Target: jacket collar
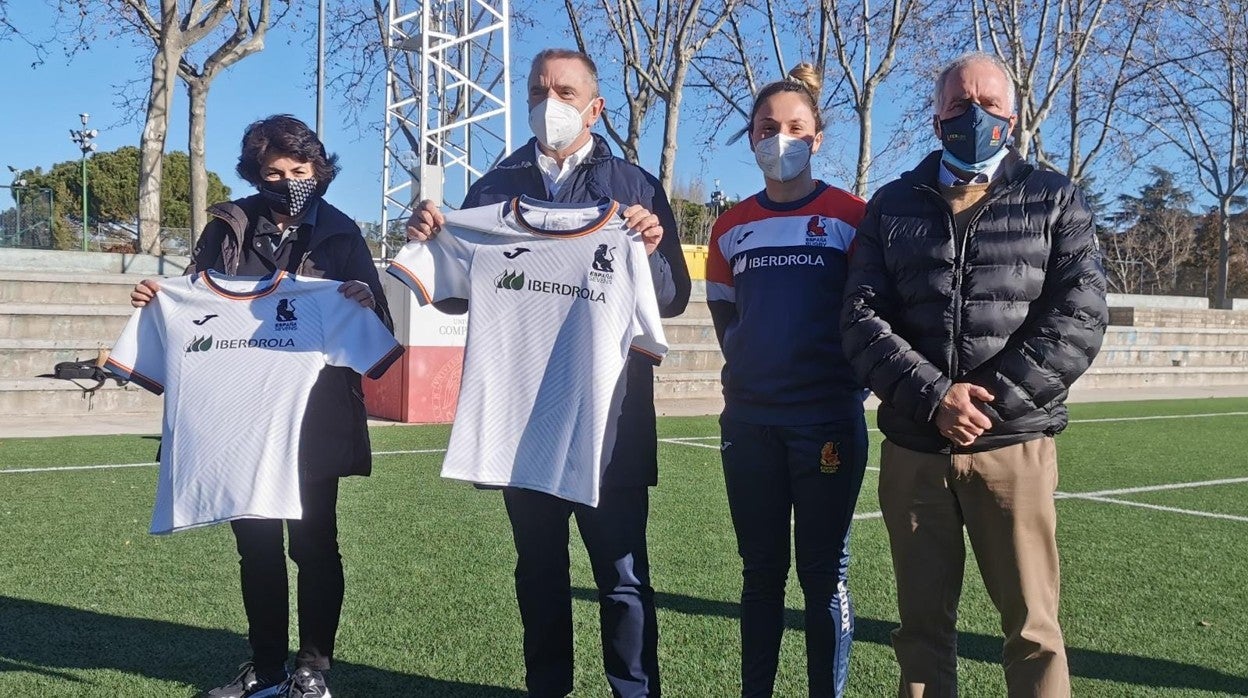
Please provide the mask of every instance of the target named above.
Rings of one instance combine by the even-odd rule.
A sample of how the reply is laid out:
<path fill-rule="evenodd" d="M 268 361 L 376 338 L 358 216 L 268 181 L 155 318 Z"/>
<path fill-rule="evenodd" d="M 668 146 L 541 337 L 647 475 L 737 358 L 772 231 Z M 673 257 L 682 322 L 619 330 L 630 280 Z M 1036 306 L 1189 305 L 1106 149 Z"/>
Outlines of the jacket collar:
<path fill-rule="evenodd" d="M 500 162 L 496 169 L 505 170 L 514 170 L 526 168 L 536 168 L 537 139 L 533 136 L 527 143 L 511 153 L 507 158 Z M 580 165 L 580 167 L 595 165 L 614 157 L 610 147 L 605 138 L 598 134 L 591 132 L 593 146 L 589 154 Z"/>
<path fill-rule="evenodd" d="M 256 194 L 242 199 L 216 204 L 208 208 L 209 215 L 222 220 L 232 232 L 238 245 L 241 245 L 251 221 L 267 213 L 267 206 L 260 194 Z M 311 226 L 311 233 L 308 249 L 313 249 L 327 238 L 348 232 L 341 226 L 333 225 L 330 215 L 335 210 L 322 199 L 308 213 L 302 222 Z"/>
<path fill-rule="evenodd" d="M 906 181 L 913 186 L 924 186 L 930 188 L 935 188 L 939 181 L 939 170 L 942 162 L 943 150 L 939 149 L 928 154 L 914 169 L 902 174 L 901 179 Z M 1013 148 L 1009 148 L 1009 153 L 999 166 L 999 175 L 992 181 L 992 187 L 1002 186 L 1023 179 L 1033 171 L 1034 167 L 1021 158 Z"/>

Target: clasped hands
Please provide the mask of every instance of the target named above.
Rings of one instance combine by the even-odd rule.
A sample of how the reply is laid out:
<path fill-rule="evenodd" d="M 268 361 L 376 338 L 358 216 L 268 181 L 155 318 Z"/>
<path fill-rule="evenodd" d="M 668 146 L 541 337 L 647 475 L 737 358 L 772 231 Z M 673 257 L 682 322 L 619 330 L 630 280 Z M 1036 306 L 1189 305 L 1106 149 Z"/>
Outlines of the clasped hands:
<path fill-rule="evenodd" d="M 948 439 L 957 446 L 964 447 L 970 446 L 979 436 L 992 427 L 991 419 L 981 410 L 979 404 L 995 401 L 995 396 L 983 387 L 969 383 L 954 383 L 942 399 L 936 413 L 935 422 L 941 435 Z"/>

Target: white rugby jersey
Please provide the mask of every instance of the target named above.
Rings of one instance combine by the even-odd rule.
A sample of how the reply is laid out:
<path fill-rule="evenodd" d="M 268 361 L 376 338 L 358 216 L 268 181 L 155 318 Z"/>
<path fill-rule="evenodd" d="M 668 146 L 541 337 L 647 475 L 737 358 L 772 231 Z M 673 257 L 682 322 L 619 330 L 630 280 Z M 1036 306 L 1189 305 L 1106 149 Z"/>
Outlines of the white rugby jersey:
<path fill-rule="evenodd" d="M 301 425 L 311 388 L 325 364 L 347 367 L 376 378 L 404 351 L 374 313 L 336 291 L 341 282 L 278 273 L 269 277 L 227 277 L 204 271 L 198 275 L 162 280 L 154 299 L 134 313 L 109 354 L 108 369 L 165 398 L 159 476 L 150 532 L 163 533 L 240 518 L 300 519 L 302 514 L 299 491 L 298 450 Z"/>
<path fill-rule="evenodd" d="M 531 489 L 595 507 L 602 473 L 612 451 L 616 423 L 624 391 L 624 366 L 630 351 L 657 364 L 667 350 L 645 249 L 638 234 L 626 228 L 616 202 L 605 200 L 594 206 L 555 204 L 521 198 L 499 204 L 448 213 L 442 233 L 427 243 L 407 243 L 387 270 L 410 287 L 422 304 L 453 298 L 468 299 L 470 308 L 461 391 L 442 476 L 481 484 Z"/>

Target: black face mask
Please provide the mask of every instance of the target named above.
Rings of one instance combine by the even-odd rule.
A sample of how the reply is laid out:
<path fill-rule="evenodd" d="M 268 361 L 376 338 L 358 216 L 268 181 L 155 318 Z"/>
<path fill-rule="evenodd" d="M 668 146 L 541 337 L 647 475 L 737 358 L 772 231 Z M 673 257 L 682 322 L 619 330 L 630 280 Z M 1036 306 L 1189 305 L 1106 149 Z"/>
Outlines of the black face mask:
<path fill-rule="evenodd" d="M 272 210 L 276 213 L 293 217 L 299 215 L 323 195 L 318 180 L 314 179 L 281 179 L 274 181 L 263 181 L 259 187 L 259 191 Z"/>
<path fill-rule="evenodd" d="M 988 112 L 977 104 L 971 103 L 963 114 L 940 122 L 942 141 L 946 151 L 967 165 L 974 165 L 988 161 L 1005 147 L 1009 134 L 1009 119 L 1005 119 Z"/>

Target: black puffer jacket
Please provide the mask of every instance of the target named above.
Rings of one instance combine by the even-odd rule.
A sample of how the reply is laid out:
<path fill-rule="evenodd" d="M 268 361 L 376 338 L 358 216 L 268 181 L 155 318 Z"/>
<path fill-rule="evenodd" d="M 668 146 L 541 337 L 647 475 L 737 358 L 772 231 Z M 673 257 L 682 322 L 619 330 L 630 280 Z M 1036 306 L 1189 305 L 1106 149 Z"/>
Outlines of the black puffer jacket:
<path fill-rule="evenodd" d="M 1085 372 L 1099 350 L 1108 318 L 1103 272 L 1091 212 L 1078 188 L 1062 174 L 1035 170 L 1011 152 L 988 191 L 985 205 L 972 219 L 964 236 L 955 235 L 952 211 L 937 188 L 941 151 L 930 154 L 916 169 L 883 187 L 868 204 L 852 256 L 842 319 L 843 346 L 857 376 L 880 397 L 879 427 L 888 439 L 906 448 L 926 452 L 950 452 L 952 444 L 940 435 L 933 421 L 940 401 L 954 382 L 969 382 L 986 388 L 997 399 L 982 407 L 994 426 L 965 451 L 982 451 L 1061 432 L 1068 422 L 1064 402 L 1070 385 Z"/>

